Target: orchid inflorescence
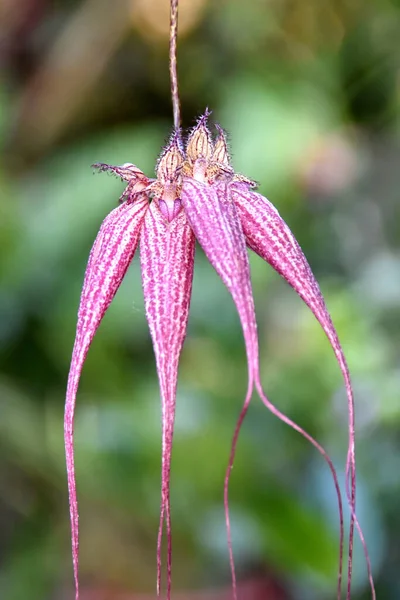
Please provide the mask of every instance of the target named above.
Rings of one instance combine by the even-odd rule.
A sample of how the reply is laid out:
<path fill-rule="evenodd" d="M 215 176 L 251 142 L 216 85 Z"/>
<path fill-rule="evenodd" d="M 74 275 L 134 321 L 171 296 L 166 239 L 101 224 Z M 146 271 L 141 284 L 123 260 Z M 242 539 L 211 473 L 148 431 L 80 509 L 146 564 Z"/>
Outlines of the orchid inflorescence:
<path fill-rule="evenodd" d="M 168 543 L 167 562 L 169 599 L 171 580 L 171 530 L 169 485 L 179 357 L 185 338 L 191 297 L 196 239 L 231 294 L 239 314 L 246 347 L 249 377 L 247 394 L 235 434 L 225 485 L 225 503 L 232 570 L 234 576 L 227 497 L 228 484 L 238 433 L 255 386 L 264 404 L 276 415 L 307 438 L 320 452 L 328 463 L 333 476 L 339 503 L 340 523 L 340 566 L 343 552 L 343 516 L 341 498 L 335 469 L 323 448 L 303 430 L 274 407 L 265 395 L 260 381 L 257 328 L 246 245 L 274 267 L 296 291 L 311 309 L 323 328 L 333 348 L 344 376 L 350 407 L 354 404 L 347 365 L 336 333 L 319 288 L 303 253 L 290 230 L 273 205 L 255 190 L 256 184 L 242 175 L 235 174 L 231 166 L 225 135 L 220 126 L 214 143 L 207 126 L 208 111 L 191 131 L 184 150 L 180 131 L 174 132 L 157 165 L 157 179 L 149 179 L 135 165 L 128 163 L 121 166 L 93 165 L 100 170 L 112 172 L 128 183 L 119 205 L 105 218 L 90 254 L 79 309 L 77 331 L 69 378 L 66 407 L 65 427 L 75 578 L 78 587 L 78 520 L 73 453 L 73 422 L 75 401 L 80 374 L 88 349 L 101 320 L 119 287 L 139 244 L 146 312 L 154 347 L 162 401 L 162 461 L 161 508 L 158 544 L 158 590 L 161 577 L 161 543 L 164 520 L 166 524 Z M 353 487 L 354 443 L 348 456 L 348 469 Z"/>
<path fill-rule="evenodd" d="M 154 349 L 161 396 L 162 427 L 161 505 L 157 549 L 157 590 L 160 595 L 161 575 L 161 548 L 164 524 L 167 536 L 167 599 L 171 599 L 171 568 L 172 562 L 170 496 L 170 474 L 179 360 L 186 333 L 192 289 L 196 239 L 230 293 L 237 309 L 244 336 L 248 367 L 248 385 L 245 399 L 234 434 L 224 487 L 224 500 L 234 600 L 236 598 L 236 584 L 228 505 L 228 487 L 239 431 L 255 388 L 262 401 L 271 412 L 306 438 L 321 454 L 330 468 L 338 501 L 340 532 L 337 598 L 341 598 L 344 537 L 342 501 L 336 471 L 329 456 L 318 442 L 274 406 L 265 395 L 260 378 L 257 328 L 247 248 L 252 250 L 272 266 L 292 287 L 309 307 L 326 333 L 342 372 L 347 393 L 349 416 L 349 442 L 346 466 L 346 493 L 350 509 L 350 523 L 346 599 L 350 600 L 354 527 L 358 530 L 365 554 L 373 599 L 375 594 L 367 548 L 355 512 L 355 458 L 354 403 L 349 371 L 334 327 L 317 282 L 301 249 L 289 228 L 274 206 L 256 190 L 255 182 L 233 171 L 225 134 L 219 125 L 214 141 L 208 127 L 209 111 L 201 117 L 184 142 L 179 123 L 179 105 L 177 99 L 176 63 L 172 59 L 171 76 L 174 105 L 175 129 L 157 164 L 155 179 L 148 178 L 139 168 L 129 162 L 116 167 L 102 163 L 94 165 L 97 169 L 115 174 L 127 183 L 118 205 L 104 220 L 90 253 L 80 301 L 76 334 L 68 382 L 65 413 L 65 439 L 71 522 L 72 546 L 76 599 L 79 600 L 78 563 L 78 512 L 74 465 L 73 437 L 75 404 L 80 376 L 89 347 L 104 315 L 115 295 L 139 246 L 146 314 Z M 177 0 L 172 0 L 171 48 L 175 57 Z"/>

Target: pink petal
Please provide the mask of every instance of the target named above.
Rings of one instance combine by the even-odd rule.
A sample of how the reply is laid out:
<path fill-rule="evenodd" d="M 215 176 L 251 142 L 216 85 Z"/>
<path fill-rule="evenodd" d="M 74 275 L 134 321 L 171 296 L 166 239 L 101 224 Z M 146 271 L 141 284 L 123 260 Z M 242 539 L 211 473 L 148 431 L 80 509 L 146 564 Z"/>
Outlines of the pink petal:
<path fill-rule="evenodd" d="M 160 525 L 158 538 L 157 559 L 157 590 L 159 594 L 161 581 L 161 548 L 164 517 L 166 520 L 168 549 L 167 554 L 167 599 L 171 594 L 171 531 L 170 508 L 170 473 L 179 359 L 185 337 L 191 296 L 194 261 L 195 239 L 186 217 L 185 213 L 182 209 L 170 222 L 162 214 L 157 201 L 153 201 L 145 219 L 142 232 L 140 249 L 143 286 L 147 319 L 149 324 L 155 354 L 161 394 L 162 410 L 162 473 Z"/>
<path fill-rule="evenodd" d="M 370 562 L 363 534 L 357 520 L 355 513 L 355 493 L 356 483 L 354 401 L 349 371 L 339 340 L 318 284 L 300 247 L 289 228 L 279 214 L 277 210 L 268 200 L 258 193 L 249 190 L 247 185 L 232 185 L 231 193 L 239 215 L 247 243 L 255 252 L 265 260 L 287 281 L 310 308 L 321 325 L 330 342 L 335 354 L 344 378 L 348 400 L 349 422 L 349 446 L 346 467 L 346 490 L 351 510 L 351 516 L 349 540 L 348 571 L 348 582 L 347 597 L 350 598 L 352 567 L 354 524 L 357 528 L 363 545 L 366 558 L 369 578 L 373 594 L 375 598 L 374 586 L 372 578 Z M 349 476 L 351 489 L 349 491 Z"/>
<path fill-rule="evenodd" d="M 338 596 L 340 600 L 341 588 L 341 571 L 343 539 L 343 521 L 341 496 L 336 473 L 330 458 L 322 447 L 306 432 L 282 413 L 269 401 L 264 392 L 260 381 L 257 330 L 246 243 L 238 213 L 230 194 L 230 187 L 226 184 L 207 185 L 190 179 L 184 179 L 181 196 L 183 205 L 192 228 L 207 257 L 230 292 L 237 308 L 243 331 L 247 355 L 249 376 L 248 387 L 243 407 L 236 425 L 224 487 L 224 499 L 230 561 L 233 585 L 233 593 L 236 600 L 236 581 L 232 549 L 228 505 L 228 488 L 239 432 L 250 402 L 254 383 L 263 402 L 273 414 L 300 433 L 317 448 L 326 461 L 331 471 L 338 499 L 340 522 L 340 544 L 338 590 Z"/>
<path fill-rule="evenodd" d="M 142 197 L 133 203 L 124 203 L 113 210 L 105 219 L 102 224 L 91 251 L 85 275 L 78 314 L 76 336 L 69 373 L 65 407 L 64 430 L 70 509 L 73 563 L 76 594 L 76 600 L 79 598 L 78 566 L 79 535 L 78 524 L 78 510 L 75 479 L 73 438 L 75 402 L 82 368 L 90 345 L 97 329 L 106 311 L 119 287 L 136 250 L 144 217 L 148 208 L 147 197 Z"/>

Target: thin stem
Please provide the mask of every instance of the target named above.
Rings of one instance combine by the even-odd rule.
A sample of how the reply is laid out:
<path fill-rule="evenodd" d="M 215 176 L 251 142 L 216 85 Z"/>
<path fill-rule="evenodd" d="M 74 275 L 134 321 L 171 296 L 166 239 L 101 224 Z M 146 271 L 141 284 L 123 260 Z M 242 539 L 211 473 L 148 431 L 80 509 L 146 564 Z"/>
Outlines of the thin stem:
<path fill-rule="evenodd" d="M 169 64 L 171 87 L 171 95 L 173 111 L 174 127 L 178 131 L 181 123 L 179 93 L 178 88 L 177 63 L 177 43 L 178 21 L 178 8 L 179 0 L 171 0 L 170 7 L 170 33 L 169 56 Z"/>
<path fill-rule="evenodd" d="M 346 494 L 350 503 L 351 513 L 349 535 L 348 568 L 347 599 L 350 600 L 351 596 L 351 586 L 353 563 L 354 531 L 354 527 L 356 519 L 355 513 L 356 507 L 356 473 L 355 450 L 355 429 L 354 408 L 352 405 L 350 412 L 350 423 L 349 428 L 350 434 L 348 455 L 346 465 Z M 368 565 L 368 555 L 367 557 L 367 567 Z"/>
<path fill-rule="evenodd" d="M 260 381 L 259 373 L 256 373 L 255 382 L 257 391 L 263 403 L 273 415 L 274 415 L 284 423 L 299 433 L 315 447 L 324 459 L 330 469 L 334 484 L 338 503 L 340 532 L 339 545 L 339 561 L 338 570 L 337 593 L 337 599 L 340 600 L 342 596 L 341 590 L 342 588 L 343 550 L 344 542 L 344 522 L 342 498 L 337 475 L 336 470 L 331 459 L 325 450 L 314 438 L 298 425 L 284 414 L 279 411 L 269 400 L 265 394 Z M 351 512 L 355 520 L 356 519 L 354 511 Z M 346 599 L 349 600 L 349 595 Z"/>
<path fill-rule="evenodd" d="M 243 407 L 241 411 L 236 425 L 232 442 L 228 465 L 224 482 L 224 503 L 227 537 L 229 557 L 231 571 L 232 585 L 232 600 L 237 600 L 237 587 L 235 566 L 233 552 L 231 529 L 229 507 L 229 486 L 230 478 L 236 452 L 236 448 L 241 427 L 248 410 L 252 395 L 254 384 L 252 375 L 249 379 L 247 392 Z"/>

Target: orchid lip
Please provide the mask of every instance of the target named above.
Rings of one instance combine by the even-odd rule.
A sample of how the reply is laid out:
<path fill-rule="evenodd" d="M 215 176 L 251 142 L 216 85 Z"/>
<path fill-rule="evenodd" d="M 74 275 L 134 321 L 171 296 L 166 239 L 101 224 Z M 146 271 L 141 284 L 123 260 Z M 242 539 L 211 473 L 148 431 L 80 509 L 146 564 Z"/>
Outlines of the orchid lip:
<path fill-rule="evenodd" d="M 170 222 L 175 218 L 180 210 L 181 210 L 182 204 L 180 199 L 176 199 L 171 201 L 168 201 L 163 199 L 159 199 L 158 202 L 160 210 L 164 217 Z"/>

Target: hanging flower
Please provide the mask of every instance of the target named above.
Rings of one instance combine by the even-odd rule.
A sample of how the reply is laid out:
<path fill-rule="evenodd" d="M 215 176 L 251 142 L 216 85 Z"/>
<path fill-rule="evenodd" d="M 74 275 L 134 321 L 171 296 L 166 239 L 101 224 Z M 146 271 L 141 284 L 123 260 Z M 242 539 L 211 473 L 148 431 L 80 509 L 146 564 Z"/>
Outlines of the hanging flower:
<path fill-rule="evenodd" d="M 119 205 L 104 220 L 89 256 L 79 308 L 76 335 L 69 376 L 65 412 L 65 437 L 70 505 L 74 573 L 77 600 L 79 596 L 78 577 L 78 511 L 74 469 L 73 436 L 74 410 L 80 375 L 90 344 L 103 317 L 118 289 L 139 244 L 146 314 L 154 347 L 161 396 L 162 431 L 161 507 L 157 551 L 157 588 L 159 593 L 161 578 L 161 546 L 164 523 L 167 531 L 167 598 L 171 597 L 171 527 L 169 487 L 179 358 L 185 338 L 191 297 L 196 239 L 230 293 L 238 311 L 245 343 L 248 366 L 248 390 L 235 433 L 225 483 L 225 505 L 230 558 L 235 596 L 236 590 L 228 508 L 228 485 L 238 434 L 254 388 L 263 402 L 273 413 L 308 439 L 321 453 L 331 469 L 338 499 L 340 520 L 340 545 L 338 593 L 340 599 L 343 543 L 343 518 L 341 498 L 335 470 L 325 451 L 313 438 L 276 408 L 265 395 L 260 381 L 258 338 L 247 246 L 267 261 L 295 290 L 316 316 L 331 343 L 343 375 L 347 391 L 350 416 L 350 439 L 347 465 L 348 493 L 352 516 L 351 527 L 358 526 L 355 516 L 355 470 L 353 397 L 348 369 L 338 338 L 317 283 L 300 247 L 288 227 L 272 204 L 255 190 L 256 184 L 243 176 L 235 174 L 230 163 L 224 131 L 217 126 L 217 139 L 213 141 L 207 126 L 207 111 L 191 132 L 183 149 L 180 131 L 176 131 L 159 159 L 155 179 L 149 179 L 133 164 L 128 163 L 121 166 L 94 165 L 102 171 L 109 171 L 122 178 L 127 184 Z M 351 575 L 351 556 L 348 569 Z"/>

